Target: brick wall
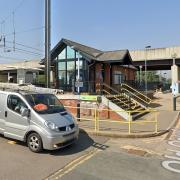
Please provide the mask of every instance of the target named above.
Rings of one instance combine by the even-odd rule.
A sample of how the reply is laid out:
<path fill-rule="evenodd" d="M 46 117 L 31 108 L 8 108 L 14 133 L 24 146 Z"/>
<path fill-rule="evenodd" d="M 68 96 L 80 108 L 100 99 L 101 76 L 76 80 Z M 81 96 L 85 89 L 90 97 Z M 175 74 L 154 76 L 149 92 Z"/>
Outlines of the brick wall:
<path fill-rule="evenodd" d="M 65 106 L 77 107 L 77 100 L 67 99 L 61 99 L 60 102 Z M 77 108 L 67 108 L 68 111 L 74 115 L 76 115 L 77 110 L 75 109 Z"/>
<path fill-rule="evenodd" d="M 136 70 L 131 68 L 119 66 L 120 65 L 111 65 L 111 67 L 110 67 L 110 65 L 105 63 L 103 68 L 103 64 L 99 63 L 96 63 L 95 68 L 95 75 L 96 83 L 102 82 L 103 79 L 102 74 L 102 69 L 104 68 L 104 82 L 109 85 L 110 85 L 110 77 L 111 79 L 110 68 L 111 68 L 112 68 L 112 76 L 116 71 L 120 72 L 126 76 L 126 80 L 135 80 Z M 113 82 L 113 77 L 112 80 Z"/>
<path fill-rule="evenodd" d="M 113 75 L 115 71 L 119 71 L 120 72 L 126 76 L 126 80 L 135 80 L 135 75 L 136 71 L 137 70 L 126 67 L 117 66 L 113 65 L 112 68 L 112 73 Z"/>
<path fill-rule="evenodd" d="M 94 111 L 93 109 L 87 109 L 90 108 L 95 108 L 99 109 L 99 118 L 102 119 L 120 120 L 123 120 L 123 118 L 115 112 L 109 111 L 108 112 L 108 108 L 106 106 L 102 106 L 98 107 L 96 104 L 90 103 L 81 103 L 81 107 L 84 109 L 81 109 L 81 117 L 86 116 L 90 116 L 91 118 L 94 117 L 95 112 Z M 65 106 L 77 107 L 77 100 L 65 99 L 61 99 L 60 102 Z M 75 108 L 66 108 L 67 110 L 75 116 L 76 116 L 77 112 L 77 109 Z"/>

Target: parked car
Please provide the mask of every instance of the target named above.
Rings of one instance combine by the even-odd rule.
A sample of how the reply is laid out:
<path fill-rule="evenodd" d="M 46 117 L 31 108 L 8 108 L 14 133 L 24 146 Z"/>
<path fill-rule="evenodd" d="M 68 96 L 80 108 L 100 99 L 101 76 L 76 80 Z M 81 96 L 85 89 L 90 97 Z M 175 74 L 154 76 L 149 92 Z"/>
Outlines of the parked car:
<path fill-rule="evenodd" d="M 76 121 L 70 113 L 66 111 L 66 110 L 54 94 L 45 94 L 21 91 L 17 92 L 9 91 L 0 91 L 0 133 L 6 137 L 26 142 L 30 150 L 34 152 L 39 152 L 43 150 L 43 149 L 52 150 L 58 149 L 69 145 L 73 143 L 78 139 L 79 129 Z"/>

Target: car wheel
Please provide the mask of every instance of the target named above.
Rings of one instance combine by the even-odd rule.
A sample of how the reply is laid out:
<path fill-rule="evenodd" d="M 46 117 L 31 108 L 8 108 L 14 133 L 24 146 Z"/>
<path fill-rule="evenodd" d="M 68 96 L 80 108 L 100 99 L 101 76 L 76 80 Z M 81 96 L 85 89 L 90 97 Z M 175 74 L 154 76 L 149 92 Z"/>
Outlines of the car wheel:
<path fill-rule="evenodd" d="M 42 141 L 42 140 L 39 134 L 35 133 L 31 133 L 28 137 L 27 142 L 27 144 L 29 148 L 31 151 L 36 153 L 41 152 L 43 148 Z"/>

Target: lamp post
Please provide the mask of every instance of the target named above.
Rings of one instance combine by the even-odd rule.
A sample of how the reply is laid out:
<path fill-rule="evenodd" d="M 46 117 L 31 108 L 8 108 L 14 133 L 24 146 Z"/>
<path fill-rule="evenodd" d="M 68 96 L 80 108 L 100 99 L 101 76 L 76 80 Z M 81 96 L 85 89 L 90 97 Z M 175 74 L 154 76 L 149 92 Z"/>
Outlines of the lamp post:
<path fill-rule="evenodd" d="M 175 52 L 173 55 L 172 53 L 173 65 L 176 65 L 176 61 L 175 63 L 177 55 Z"/>
<path fill-rule="evenodd" d="M 140 84 L 141 87 L 142 83 L 142 66 L 139 66 L 140 70 L 139 78 Z"/>
<path fill-rule="evenodd" d="M 166 76 L 167 73 L 166 72 L 162 73 L 164 74 L 164 80 L 163 81 L 164 85 L 164 89 L 166 89 L 166 79 L 167 81 Z"/>
<path fill-rule="evenodd" d="M 145 93 L 147 97 L 147 50 L 151 48 L 151 46 L 146 46 L 145 49 Z"/>
<path fill-rule="evenodd" d="M 50 28 L 51 22 L 51 1 L 49 0 L 45 0 L 45 71 L 46 83 L 46 87 L 49 88 L 50 88 L 50 65 L 51 59 L 50 61 L 51 56 L 50 53 L 51 45 L 50 41 L 51 43 L 51 31 L 50 33 L 51 27 Z"/>

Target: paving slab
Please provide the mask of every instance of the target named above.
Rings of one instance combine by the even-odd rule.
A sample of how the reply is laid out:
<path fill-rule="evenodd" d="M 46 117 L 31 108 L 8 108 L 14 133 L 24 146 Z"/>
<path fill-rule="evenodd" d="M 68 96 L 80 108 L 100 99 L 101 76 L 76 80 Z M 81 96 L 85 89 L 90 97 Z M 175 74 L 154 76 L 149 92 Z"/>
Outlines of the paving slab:
<path fill-rule="evenodd" d="M 105 135 L 113 137 L 145 137 L 157 135 L 161 135 L 170 131 L 170 129 L 174 127 L 179 118 L 179 111 L 173 111 L 172 104 L 172 99 L 173 97 L 171 93 L 157 93 L 154 95 L 154 99 L 150 107 L 157 111 L 157 118 L 158 122 L 157 127 L 157 133 L 156 130 L 156 124 L 154 123 L 141 123 L 143 119 L 143 121 L 154 121 L 155 119 L 155 113 L 149 113 L 147 114 L 135 121 L 134 120 L 130 126 L 131 130 L 129 135 L 129 126 L 128 121 L 123 121 L 111 122 L 109 122 L 114 120 L 110 119 L 105 121 L 99 121 L 99 132 L 95 131 L 95 122 L 93 121 L 89 121 L 83 120 L 79 122 L 80 127 L 86 131 L 87 132 L 93 134 L 101 135 Z M 180 111 L 180 100 L 177 100 L 177 109 L 179 108 Z"/>

